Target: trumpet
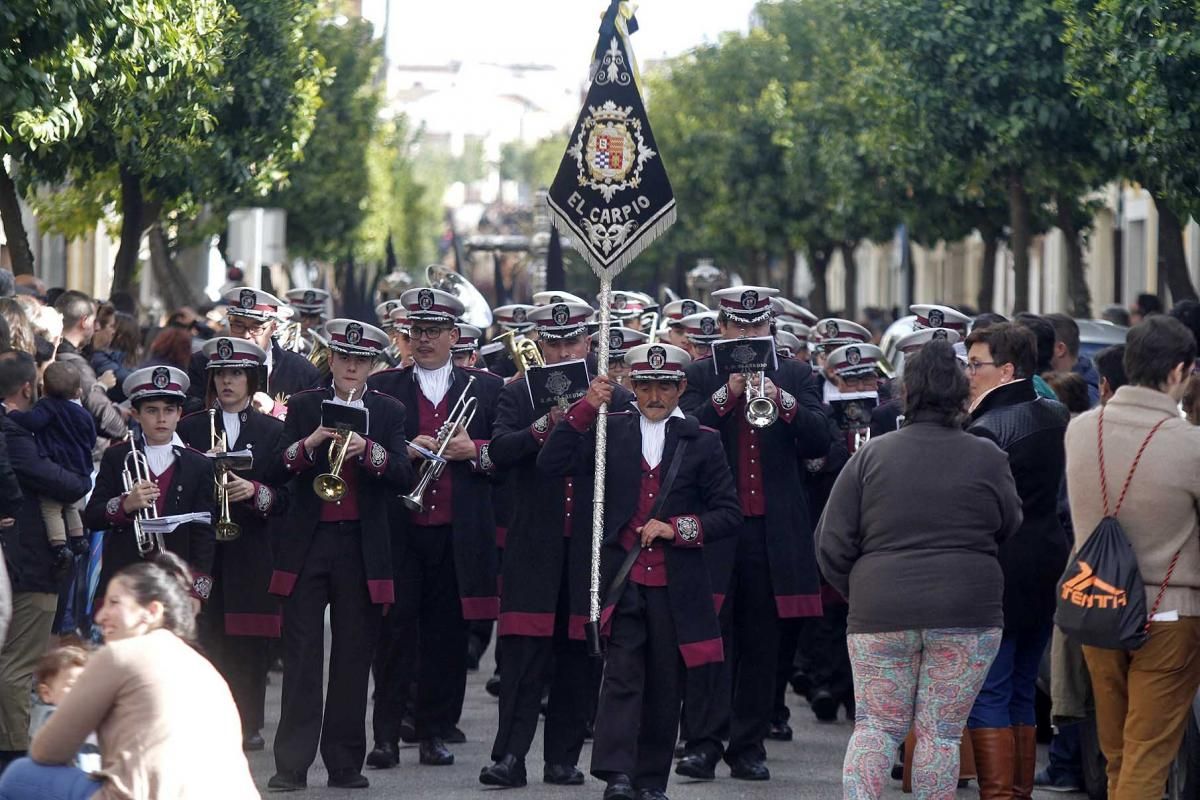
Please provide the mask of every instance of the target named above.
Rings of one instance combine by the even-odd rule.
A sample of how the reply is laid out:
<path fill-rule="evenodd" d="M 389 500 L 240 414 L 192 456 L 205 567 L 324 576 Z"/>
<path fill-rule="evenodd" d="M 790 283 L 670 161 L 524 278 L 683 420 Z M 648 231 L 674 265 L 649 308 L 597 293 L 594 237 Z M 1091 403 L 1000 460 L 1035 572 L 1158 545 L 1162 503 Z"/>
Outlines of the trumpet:
<path fill-rule="evenodd" d="M 352 431 L 339 429 L 331 441 L 328 453 L 330 465 L 330 472 L 319 474 L 313 481 L 313 488 L 318 498 L 325 502 L 338 502 L 345 496 L 347 489 L 347 484 L 340 474 L 347 454 L 351 439 Z M 347 401 L 353 401 L 356 389 L 352 389 Z"/>
<path fill-rule="evenodd" d="M 438 447 L 436 454 L 440 459 L 449 443 L 459 428 L 467 429 L 473 420 L 477 405 L 477 398 L 467 396 L 476 378 L 471 375 L 465 388 L 438 432 Z M 445 467 L 445 462 L 441 460 L 427 460 L 422 465 L 416 486 L 410 493 L 401 498 L 406 507 L 415 512 L 423 512 L 423 495 L 430 485 L 440 477 Z"/>
<path fill-rule="evenodd" d="M 656 342 L 660 333 L 660 314 L 657 312 L 649 312 L 642 314 L 639 318 L 639 326 L 641 330 L 647 333 L 648 337 L 647 342 L 652 343 Z"/>
<path fill-rule="evenodd" d="M 767 396 L 763 387 L 765 380 L 765 371 L 758 371 L 756 383 L 751 376 L 747 376 L 745 418 L 751 427 L 759 429 L 768 427 L 777 420 L 779 412 L 776 403 Z"/>
<path fill-rule="evenodd" d="M 517 369 L 517 376 L 521 378 L 530 367 L 541 367 L 545 365 L 540 350 L 534 342 L 524 338 L 517 340 L 518 332 L 513 330 L 496 337 L 496 341 L 502 341 Z"/>
<path fill-rule="evenodd" d="M 134 434 L 132 429 L 127 436 L 130 450 L 125 457 L 122 478 L 124 492 L 129 493 L 137 484 L 151 481 L 149 465 L 144 453 L 137 448 Z M 138 511 L 133 520 L 133 526 L 138 553 L 143 558 L 151 557 L 155 552 L 166 552 L 166 547 L 161 533 L 151 534 L 143 529 L 142 521 L 157 518 L 158 515 L 154 506 L 149 506 Z"/>
<path fill-rule="evenodd" d="M 225 542 L 232 541 L 239 537 L 241 533 L 240 525 L 232 521 L 228 489 L 228 479 L 229 467 L 218 462 L 215 471 L 216 496 L 220 509 L 220 515 L 215 527 L 215 537 L 217 541 Z M 216 430 L 216 418 L 217 408 L 209 408 L 211 450 L 221 453 L 228 452 L 227 437 L 225 433 L 218 434 Z"/>

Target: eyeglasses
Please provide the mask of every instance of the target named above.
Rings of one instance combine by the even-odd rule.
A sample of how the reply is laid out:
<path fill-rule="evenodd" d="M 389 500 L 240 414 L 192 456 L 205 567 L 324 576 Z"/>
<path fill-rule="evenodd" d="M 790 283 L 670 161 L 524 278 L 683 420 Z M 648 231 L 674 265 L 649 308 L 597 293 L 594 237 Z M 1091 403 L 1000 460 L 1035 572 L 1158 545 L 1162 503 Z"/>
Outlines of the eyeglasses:
<path fill-rule="evenodd" d="M 413 326 L 409 328 L 409 337 L 417 340 L 425 338 L 432 340 L 440 338 L 443 333 L 449 330 L 449 327 L 439 326 L 433 327 Z"/>
<path fill-rule="evenodd" d="M 241 319 L 237 318 L 229 319 L 229 324 L 230 332 L 236 335 L 243 335 L 248 333 L 252 336 L 261 336 L 265 331 L 268 323 L 252 324 Z"/>
<path fill-rule="evenodd" d="M 995 366 L 995 361 L 971 361 L 966 364 L 966 370 L 968 374 L 975 375 L 978 371 L 980 367 L 987 366 Z"/>

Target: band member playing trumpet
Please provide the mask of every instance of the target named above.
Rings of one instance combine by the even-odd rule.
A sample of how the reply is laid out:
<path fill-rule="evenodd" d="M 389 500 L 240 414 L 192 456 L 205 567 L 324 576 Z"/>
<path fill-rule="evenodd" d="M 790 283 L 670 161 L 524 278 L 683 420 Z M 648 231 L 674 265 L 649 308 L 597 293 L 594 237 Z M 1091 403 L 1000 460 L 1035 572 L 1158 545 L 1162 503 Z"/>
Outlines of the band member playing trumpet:
<path fill-rule="evenodd" d="M 495 619 L 498 610 L 496 534 L 491 491 L 489 441 L 502 379 L 483 371 L 454 366 L 450 353 L 460 334 L 454 323 L 465 308 L 455 295 L 429 287 L 405 291 L 401 299 L 407 313 L 415 363 L 411 368 L 379 372 L 371 377 L 369 386 L 397 398 L 408 411 L 406 433 L 412 442 L 430 452 L 441 451 L 446 463 L 426 462 L 420 466 L 422 491 L 409 494 L 395 537 L 400 549 L 395 558 L 397 598 L 385 624 L 385 643 L 376 666 L 375 747 L 367 763 L 383 768 L 398 764 L 398 741 L 406 688 L 415 678 L 417 685 L 415 723 L 422 764 L 444 765 L 453 763 L 453 754 L 444 746 L 448 736 L 454 738 L 463 703 L 466 681 L 467 620 Z M 424 460 L 416 450 L 409 450 L 414 460 Z"/>
<path fill-rule="evenodd" d="M 98 585 L 106 586 L 111 576 L 124 567 L 139 561 L 142 555 L 135 528 L 135 518 L 146 509 L 154 517 L 206 511 L 216 520 L 213 466 L 202 453 L 187 448 L 176 432 L 189 386 L 187 375 L 175 367 L 157 366 L 137 370 L 128 376 L 122 386 L 132 405 L 133 418 L 141 427 L 129 440 L 109 446 L 102 457 L 93 491 L 84 512 L 84 525 L 93 530 L 107 530 Z M 185 560 L 194 574 L 193 591 L 197 609 L 210 596 L 215 545 L 213 525 L 191 521 L 162 536 L 165 547 Z"/>
<path fill-rule="evenodd" d="M 708 360 L 701 360 L 688 367 L 688 386 L 680 405 L 704 424 L 720 430 L 729 464 L 736 479 L 744 521 L 730 553 L 715 547 L 709 554 L 716 594 L 723 595 L 722 622 L 733 645 L 725 686 L 732 687 L 730 717 L 720 712 L 721 698 L 708 706 L 720 713 L 703 719 L 693 717 L 689 689 L 688 750 L 676 772 L 696 779 L 713 779 L 725 737 L 730 742 L 724 754 L 734 779 L 769 780 L 763 743 L 771 722 L 778 644 L 778 620 L 821 615 L 819 580 L 812 537 L 813 524 L 801 486 L 801 459 L 824 457 L 830 448 L 831 436 L 809 365 L 793 360 L 780 360 L 778 368 L 748 376 L 743 374 L 719 375 Z M 779 292 L 773 288 L 742 286 L 713 292 L 722 339 L 772 336 L 770 299 Z M 768 425 L 757 427 L 764 417 L 748 415 L 750 397 L 769 399 L 777 412 Z"/>
<path fill-rule="evenodd" d="M 634 346 L 625 356 L 636 397 L 636 408 L 609 413 L 607 420 L 607 470 L 601 576 L 604 628 L 608 636 L 605 670 L 596 717 L 590 772 L 607 783 L 606 800 L 664 800 L 678 727 L 685 672 L 713 679 L 716 673 L 703 668 L 723 660 L 723 648 L 704 551 L 713 542 L 736 535 L 741 516 L 734 480 L 725 459 L 719 434 L 679 410 L 678 401 L 687 384 L 683 371 L 691 358 L 681 349 L 664 343 Z M 594 379 L 585 398 L 574 404 L 552 432 L 537 458 L 538 468 L 548 476 L 573 476 L 578 490 L 574 507 L 591 507 L 597 409 L 603 403 L 612 403 L 615 385 L 606 376 Z M 571 537 L 591 541 L 591 513 L 576 514 Z M 572 608 L 586 609 L 587 581 L 572 585 Z"/>
<path fill-rule="evenodd" d="M 397 493 L 409 490 L 414 476 L 404 447 L 405 408 L 393 398 L 364 389 L 369 370 L 388 342 L 385 333 L 371 325 L 337 318 L 324 327 L 331 351 L 331 386 L 299 393 L 290 397 L 281 454 L 273 460 L 266 476 L 268 484 L 288 482 L 288 507 L 269 591 L 284 597 L 283 616 L 284 672 L 281 715 L 274 750 L 277 772 L 267 785 L 274 790 L 294 790 L 307 786 L 307 772 L 319 747 L 333 787 L 363 788 L 369 785 L 361 771 L 366 750 L 364 731 L 369 669 L 384 606 L 397 602 L 392 579 L 389 507 Z M 366 409 L 367 435 L 324 426 L 326 403 Z M 325 612 L 328 607 L 332 632 L 328 686 L 322 715 L 322 690 Z"/>
<path fill-rule="evenodd" d="M 270 642 L 281 637 L 280 600 L 267 592 L 273 565 L 269 526 L 271 518 L 280 518 L 286 506 L 280 488 L 269 485 L 265 479 L 274 455 L 282 448 L 283 422 L 253 409 L 250 399 L 258 389 L 259 370 L 267 354 L 251 341 L 223 337 L 207 341 L 202 351 L 208 360 L 207 400 L 209 411 L 190 414 L 179 424 L 180 437 L 191 447 L 211 453 L 250 451 L 254 460 L 248 469 L 217 475 L 220 515 L 213 571 L 215 588 L 199 628 L 205 650 L 228 682 L 242 720 L 244 750 L 261 750 Z"/>

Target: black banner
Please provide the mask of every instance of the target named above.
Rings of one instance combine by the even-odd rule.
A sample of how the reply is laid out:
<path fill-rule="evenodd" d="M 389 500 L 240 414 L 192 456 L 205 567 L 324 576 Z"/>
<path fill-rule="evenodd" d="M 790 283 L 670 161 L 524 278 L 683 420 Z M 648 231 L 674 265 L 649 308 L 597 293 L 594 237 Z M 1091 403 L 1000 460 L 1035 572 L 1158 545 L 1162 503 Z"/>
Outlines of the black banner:
<path fill-rule="evenodd" d="M 350 406 L 325 400 L 322 404 L 321 424 L 324 427 L 357 433 L 365 437 L 368 433 L 369 413 L 365 407 Z"/>
<path fill-rule="evenodd" d="M 540 416 L 556 406 L 565 408 L 581 398 L 586 394 L 591 379 L 588 370 L 586 360 L 580 359 L 543 367 L 531 367 L 526 372 L 526 379 L 531 401 L 536 414 Z"/>
<path fill-rule="evenodd" d="M 864 428 L 869 426 L 873 410 L 878 406 L 878 394 L 873 392 L 844 393 L 839 399 L 831 399 L 830 403 L 835 420 L 841 430 L 849 430 L 857 428 Z"/>
<path fill-rule="evenodd" d="M 768 336 L 713 341 L 711 346 L 714 368 L 717 373 L 726 375 L 744 373 L 754 373 L 777 369 L 777 359 L 774 339 Z"/>

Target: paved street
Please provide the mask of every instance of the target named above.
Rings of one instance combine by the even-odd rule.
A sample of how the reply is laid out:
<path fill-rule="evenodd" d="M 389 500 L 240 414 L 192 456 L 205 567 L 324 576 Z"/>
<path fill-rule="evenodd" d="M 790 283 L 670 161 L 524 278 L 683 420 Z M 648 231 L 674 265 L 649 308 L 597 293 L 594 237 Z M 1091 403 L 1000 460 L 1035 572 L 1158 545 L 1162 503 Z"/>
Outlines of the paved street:
<path fill-rule="evenodd" d="M 419 766 L 416 746 L 402 746 L 400 767 L 384 771 L 366 770 L 372 785 L 367 792 L 326 788 L 326 776 L 319 757 L 308 775 L 310 790 L 295 797 L 305 800 L 358 797 L 387 798 L 420 796 L 456 800 L 471 798 L 478 800 L 485 793 L 497 791 L 478 784 L 478 772 L 487 762 L 496 722 L 496 701 L 485 692 L 483 684 L 491 669 L 491 652 L 484 657 L 485 668 L 469 676 L 466 705 L 461 725 L 470 741 L 453 747 L 457 762 L 451 767 Z M 719 779 L 713 783 L 676 782 L 674 776 L 668 791 L 673 800 L 714 800 L 718 798 L 742 798 L 802 800 L 836 800 L 841 797 L 840 766 L 852 725 L 848 720 L 829 725 L 815 723 L 806 706 L 797 706 L 797 698 L 789 693 L 796 739 L 788 743 L 768 742 L 772 780 L 764 785 L 730 780 L 722 767 L 718 768 Z M 541 744 L 540 733 L 527 762 L 530 781 L 528 788 L 507 793 L 510 798 L 599 798 L 604 785 L 589 776 L 583 787 L 552 787 L 541 783 Z M 270 747 L 278 717 L 281 675 L 273 673 L 268 691 L 267 719 L 273 724 L 264 734 Z M 251 755 L 251 765 L 258 785 L 263 791 L 274 770 L 272 754 L 268 751 Z M 890 798 L 905 798 L 896 782 L 886 796 Z M 960 798 L 978 798 L 975 787 L 958 792 Z M 586 770 L 590 748 L 586 744 L 580 764 Z M 1050 798 L 1062 795 L 1035 793 L 1035 797 Z"/>

